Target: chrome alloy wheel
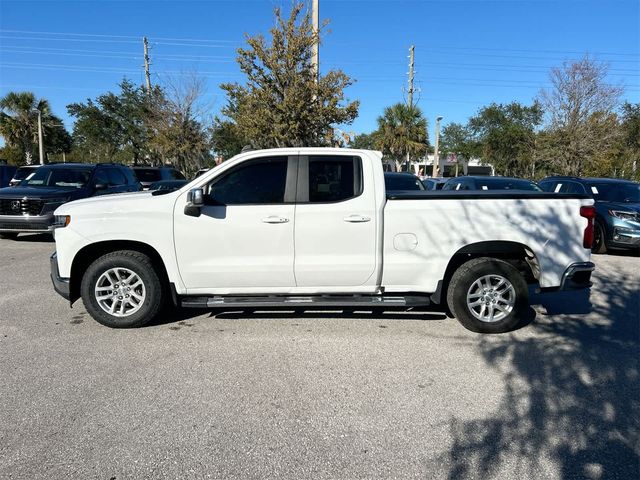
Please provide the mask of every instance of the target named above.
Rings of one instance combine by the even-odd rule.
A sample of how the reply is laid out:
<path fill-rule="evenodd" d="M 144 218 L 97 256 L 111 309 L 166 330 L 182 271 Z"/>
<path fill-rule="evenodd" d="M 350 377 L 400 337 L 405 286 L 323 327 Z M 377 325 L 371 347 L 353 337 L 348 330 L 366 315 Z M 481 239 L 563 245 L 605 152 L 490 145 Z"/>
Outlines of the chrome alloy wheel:
<path fill-rule="evenodd" d="M 492 274 L 481 277 L 472 283 L 467 293 L 466 299 L 468 308 L 474 317 L 481 321 L 490 323 L 500 321 L 512 312 L 516 301 L 516 294 L 513 286 L 504 276 Z"/>
<path fill-rule="evenodd" d="M 138 311 L 142 306 L 146 297 L 145 285 L 139 275 L 130 269 L 121 267 L 117 268 L 112 268 L 106 271 L 99 277 L 95 287 L 94 293 L 96 301 L 103 310 L 109 314 L 118 317 L 126 317 L 131 315 Z"/>

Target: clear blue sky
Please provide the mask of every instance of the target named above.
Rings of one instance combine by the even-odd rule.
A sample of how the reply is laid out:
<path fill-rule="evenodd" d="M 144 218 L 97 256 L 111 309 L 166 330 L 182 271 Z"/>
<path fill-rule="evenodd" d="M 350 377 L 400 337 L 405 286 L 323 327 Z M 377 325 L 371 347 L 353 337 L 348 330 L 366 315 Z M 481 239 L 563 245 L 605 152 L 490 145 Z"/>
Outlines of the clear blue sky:
<path fill-rule="evenodd" d="M 463 122 L 481 106 L 493 102 L 531 102 L 541 87 L 548 85 L 548 68 L 587 52 L 610 65 L 610 82 L 626 84 L 626 100 L 640 102 L 640 0 L 593 0 L 536 1 L 320 0 L 321 18 L 331 20 L 321 51 L 321 70 L 339 67 L 358 81 L 347 92 L 349 98 L 361 100 L 360 117 L 345 131 L 370 132 L 385 106 L 403 100 L 409 46 L 414 43 L 418 103 L 429 120 L 431 137 L 435 117 L 442 114 L 446 121 Z M 148 36 L 151 44 L 153 82 L 194 69 L 205 75 L 216 109 L 226 102 L 217 86 L 221 82 L 243 79 L 234 60 L 234 49 L 243 44 L 244 34 L 266 33 L 273 24 L 273 8 L 278 5 L 291 6 L 291 0 L 203 0 L 199 1 L 157 0 L 140 1 L 110 0 L 60 1 L 0 0 L 0 96 L 11 90 L 31 90 L 50 101 L 56 114 L 72 127 L 65 106 L 112 89 L 125 76 L 142 83 L 142 35 Z"/>

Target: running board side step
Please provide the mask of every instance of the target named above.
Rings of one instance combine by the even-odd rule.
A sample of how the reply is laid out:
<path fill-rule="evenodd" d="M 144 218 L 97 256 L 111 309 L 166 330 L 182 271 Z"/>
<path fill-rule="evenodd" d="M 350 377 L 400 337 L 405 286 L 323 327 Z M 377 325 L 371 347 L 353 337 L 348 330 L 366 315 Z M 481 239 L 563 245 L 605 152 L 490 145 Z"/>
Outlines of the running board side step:
<path fill-rule="evenodd" d="M 184 296 L 180 298 L 181 307 L 200 308 L 231 307 L 236 308 L 254 308 L 285 307 L 296 308 L 307 307 L 311 308 L 324 307 L 332 307 L 336 308 L 345 307 L 410 307 L 427 306 L 431 303 L 428 295 L 397 295 L 393 296 L 387 295 L 320 295 L 300 296 L 271 295 L 267 296 Z"/>

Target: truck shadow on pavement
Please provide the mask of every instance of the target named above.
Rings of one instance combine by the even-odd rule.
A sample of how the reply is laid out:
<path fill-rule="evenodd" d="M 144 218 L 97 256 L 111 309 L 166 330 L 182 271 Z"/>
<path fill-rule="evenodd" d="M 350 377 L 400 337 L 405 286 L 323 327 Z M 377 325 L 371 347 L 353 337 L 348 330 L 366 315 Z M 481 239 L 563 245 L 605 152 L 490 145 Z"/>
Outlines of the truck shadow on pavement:
<path fill-rule="evenodd" d="M 164 325 L 192 319 L 205 314 L 210 318 L 229 320 L 238 320 L 242 319 L 255 320 L 296 319 L 356 319 L 384 321 L 389 320 L 411 320 L 416 321 L 443 320 L 448 317 L 441 311 L 421 309 L 372 311 L 364 309 L 351 310 L 337 309 L 310 310 L 306 309 L 293 309 L 284 308 L 254 309 L 210 309 L 174 308 L 168 309 L 146 326 L 150 327 Z"/>
<path fill-rule="evenodd" d="M 551 318 L 541 314 L 531 330 L 496 336 L 481 336 L 477 347 L 488 366 L 502 373 L 506 392 L 498 409 L 483 419 L 464 420 L 454 419 L 449 423 L 453 440 L 451 449 L 442 460 L 450 465 L 449 479 L 500 477 L 507 465 L 515 460 L 519 478 L 536 478 L 548 476 L 549 468 L 558 470 L 553 478 L 622 479 L 640 478 L 640 430 L 639 426 L 640 396 L 639 379 L 640 293 L 638 276 L 611 271 L 594 287 L 598 292 L 589 317 L 577 315 L 584 306 L 584 299 L 558 296 L 552 298 L 546 307 Z"/>
<path fill-rule="evenodd" d="M 16 237 L 13 241 L 17 242 L 36 243 L 54 243 L 54 239 L 52 234 L 44 233 L 37 234 L 33 233 L 31 234 L 21 234 Z"/>

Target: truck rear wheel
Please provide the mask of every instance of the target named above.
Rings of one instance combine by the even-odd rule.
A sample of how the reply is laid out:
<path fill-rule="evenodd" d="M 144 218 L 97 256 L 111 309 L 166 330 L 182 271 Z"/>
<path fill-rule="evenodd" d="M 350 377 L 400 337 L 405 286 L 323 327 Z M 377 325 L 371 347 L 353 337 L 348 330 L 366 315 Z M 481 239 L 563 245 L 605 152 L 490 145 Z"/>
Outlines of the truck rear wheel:
<path fill-rule="evenodd" d="M 452 313 L 465 328 L 474 332 L 485 333 L 503 333 L 513 330 L 520 324 L 527 314 L 529 309 L 527 284 L 521 273 L 510 263 L 494 258 L 483 257 L 468 261 L 458 268 L 452 276 L 447 293 L 447 302 Z"/>
<path fill-rule="evenodd" d="M 164 303 L 163 286 L 150 258 L 142 253 L 130 250 L 123 250 L 109 253 L 98 258 L 89 266 L 82 279 L 81 286 L 81 295 L 86 309 L 95 320 L 104 325 L 114 328 L 124 328 L 141 326 L 149 322 L 158 314 Z"/>

